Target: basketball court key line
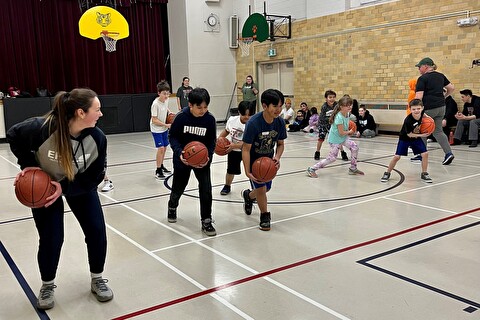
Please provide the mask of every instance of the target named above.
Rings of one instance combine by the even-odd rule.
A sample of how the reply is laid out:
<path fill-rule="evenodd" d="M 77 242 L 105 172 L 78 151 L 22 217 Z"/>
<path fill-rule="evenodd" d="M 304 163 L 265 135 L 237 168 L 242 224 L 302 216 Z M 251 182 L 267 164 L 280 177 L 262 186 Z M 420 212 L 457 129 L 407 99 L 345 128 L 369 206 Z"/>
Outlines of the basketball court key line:
<path fill-rule="evenodd" d="M 269 275 L 290 269 L 326 258 L 366 246 L 389 239 L 421 229 L 437 224 L 463 216 L 480 210 L 480 208 L 476 208 L 470 210 L 432 221 L 406 229 L 387 235 L 336 250 L 314 257 L 263 272 L 241 279 L 215 287 L 193 294 L 144 309 L 115 318 L 113 320 L 127 319 L 167 307 L 168 306 L 180 303 L 199 297 L 219 291 L 230 287 L 268 276 Z"/>
<path fill-rule="evenodd" d="M 391 255 L 404 250 L 409 249 L 422 244 L 462 231 L 469 228 L 479 226 L 480 221 L 461 226 L 454 229 L 439 233 L 417 241 L 377 254 L 371 256 L 357 261 L 357 263 L 386 274 L 423 288 L 445 296 L 447 297 L 475 307 L 480 309 L 480 303 L 468 299 L 442 289 L 430 285 L 389 270 L 373 264 L 372 265 L 371 261 Z M 477 309 L 470 312 L 470 313 L 477 310 Z"/>
<path fill-rule="evenodd" d="M 23 290 L 31 304 L 41 320 L 48 320 L 50 319 L 44 310 L 41 310 L 36 307 L 37 302 L 37 298 L 30 287 L 15 263 L 5 247 L 0 240 L 0 251 L 4 258 L 7 264 L 10 268 L 13 274 L 20 286 Z"/>
<path fill-rule="evenodd" d="M 401 200 L 392 199 L 389 197 L 414 191 L 425 188 L 434 187 L 430 185 L 398 192 L 387 196 L 383 196 L 376 198 L 368 199 L 356 202 L 312 212 L 293 217 L 283 219 L 272 222 L 274 224 L 298 219 L 331 211 L 350 207 L 365 203 L 382 199 L 397 201 Z M 126 208 L 135 212 L 147 219 L 161 225 L 185 238 L 189 240 L 189 241 L 171 247 L 179 247 L 190 244 L 194 242 L 199 243 L 210 239 L 206 238 L 196 240 L 156 220 L 126 205 L 125 206 Z M 256 224 L 255 226 L 244 228 L 229 232 L 218 234 L 216 238 L 230 235 L 257 228 Z M 112 201 L 112 205 L 124 205 L 124 203 L 118 201 L 104 193 L 100 193 L 100 195 Z M 441 212 L 454 213 L 454 212 L 432 207 L 427 207 L 430 209 L 441 211 Z M 158 252 L 166 250 L 170 247 L 152 250 L 152 252 Z M 460 178 L 459 179 L 449 180 L 444 183 L 464 179 Z"/>
<path fill-rule="evenodd" d="M 224 254 L 204 244 L 200 240 L 196 240 L 152 218 L 147 216 L 141 212 L 126 205 L 120 204 L 125 208 L 134 212 L 146 218 L 151 221 L 156 223 L 190 240 L 187 244 L 195 243 L 234 264 L 254 274 L 258 274 L 258 271 L 255 270 Z M 113 227 L 107 224 L 107 228 L 108 228 L 115 233 L 155 259 L 197 287 L 205 292 L 206 287 L 205 287 L 163 259 L 154 254 L 154 251 L 151 251 L 142 246 Z M 343 320 L 349 320 L 349 319 L 329 308 L 289 288 L 287 291 L 323 310 Z M 228 307 L 238 314 L 240 315 L 244 313 L 232 305 L 227 301 L 212 292 L 212 296 L 220 302 Z M 275 285 L 279 284 L 279 283 L 267 277 L 265 279 Z M 283 289 L 287 288 L 285 285 L 278 286 Z M 202 240 L 209 240 L 207 238 Z"/>

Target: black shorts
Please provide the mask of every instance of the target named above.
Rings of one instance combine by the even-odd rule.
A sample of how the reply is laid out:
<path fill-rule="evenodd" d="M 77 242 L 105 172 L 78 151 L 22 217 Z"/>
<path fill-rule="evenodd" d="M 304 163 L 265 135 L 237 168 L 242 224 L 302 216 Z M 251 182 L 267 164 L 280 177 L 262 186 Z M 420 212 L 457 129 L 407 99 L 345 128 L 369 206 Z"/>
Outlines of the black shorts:
<path fill-rule="evenodd" d="M 328 133 L 330 129 L 330 124 L 326 125 L 323 125 L 319 126 L 319 132 L 318 136 L 319 140 L 325 140 L 326 136 Z"/>
<path fill-rule="evenodd" d="M 232 151 L 228 153 L 227 158 L 228 158 L 227 163 L 227 173 L 230 174 L 237 175 L 241 174 L 241 166 L 240 166 L 242 159 L 242 152 L 240 151 Z"/>

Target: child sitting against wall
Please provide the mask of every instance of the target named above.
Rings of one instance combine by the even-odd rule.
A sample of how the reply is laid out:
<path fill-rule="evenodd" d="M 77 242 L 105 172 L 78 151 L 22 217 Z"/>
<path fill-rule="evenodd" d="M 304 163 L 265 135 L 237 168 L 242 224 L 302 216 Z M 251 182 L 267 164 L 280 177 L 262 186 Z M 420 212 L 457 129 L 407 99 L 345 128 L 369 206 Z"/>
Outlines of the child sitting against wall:
<path fill-rule="evenodd" d="M 318 133 L 318 124 L 319 116 L 318 111 L 316 107 L 312 107 L 310 110 L 311 114 L 309 121 L 308 126 L 303 129 L 304 132 L 309 133 Z"/>
<path fill-rule="evenodd" d="M 293 123 L 289 125 L 288 129 L 286 129 L 290 132 L 297 132 L 301 130 L 307 126 L 308 124 L 307 120 L 306 119 L 304 111 L 300 110 L 298 110 L 296 114 L 296 116 Z"/>

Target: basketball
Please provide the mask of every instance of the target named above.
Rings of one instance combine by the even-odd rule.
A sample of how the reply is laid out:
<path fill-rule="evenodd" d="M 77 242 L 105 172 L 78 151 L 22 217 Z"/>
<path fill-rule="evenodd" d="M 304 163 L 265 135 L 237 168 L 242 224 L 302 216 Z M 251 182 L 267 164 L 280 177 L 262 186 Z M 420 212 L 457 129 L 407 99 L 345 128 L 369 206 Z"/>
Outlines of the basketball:
<path fill-rule="evenodd" d="M 218 155 L 223 156 L 227 154 L 227 148 L 229 147 L 230 143 L 230 142 L 227 138 L 223 137 L 219 137 L 217 140 L 215 148 L 215 153 Z"/>
<path fill-rule="evenodd" d="M 200 142 L 196 141 L 192 141 L 185 146 L 183 150 L 184 151 L 183 155 L 184 159 L 188 162 L 188 164 L 192 166 L 196 166 L 202 164 L 203 164 L 207 161 L 208 157 L 208 150 L 204 144 Z"/>
<path fill-rule="evenodd" d="M 349 119 L 349 123 L 348 130 L 353 130 L 353 132 L 356 132 L 357 131 L 357 127 L 354 121 L 350 120 Z"/>
<path fill-rule="evenodd" d="M 435 124 L 433 118 L 430 117 L 426 115 L 424 115 L 422 119 L 422 122 L 420 126 L 420 133 L 425 133 L 429 134 L 429 135 L 433 133 L 435 129 Z"/>
<path fill-rule="evenodd" d="M 262 182 L 268 182 L 272 180 L 276 176 L 277 172 L 277 168 L 273 159 L 268 157 L 261 157 L 257 159 L 253 162 L 252 169 L 252 173 L 256 179 Z"/>
<path fill-rule="evenodd" d="M 15 193 L 18 200 L 24 205 L 31 208 L 39 208 L 44 207 L 47 201 L 45 199 L 51 195 L 55 192 L 55 187 L 51 184 L 51 180 L 49 175 L 40 169 L 36 169 L 25 172 L 24 176 L 20 176 L 15 186 Z"/>
<path fill-rule="evenodd" d="M 176 115 L 177 114 L 171 113 L 169 113 L 166 118 L 166 124 L 170 124 L 173 123 L 174 119 Z"/>

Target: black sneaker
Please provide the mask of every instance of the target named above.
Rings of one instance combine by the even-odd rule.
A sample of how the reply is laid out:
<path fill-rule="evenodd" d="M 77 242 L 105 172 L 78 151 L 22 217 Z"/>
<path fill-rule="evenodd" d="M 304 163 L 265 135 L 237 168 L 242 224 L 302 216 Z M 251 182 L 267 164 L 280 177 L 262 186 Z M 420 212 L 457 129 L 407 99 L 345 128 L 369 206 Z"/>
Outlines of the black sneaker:
<path fill-rule="evenodd" d="M 226 195 L 230 193 L 231 191 L 231 186 L 225 185 L 224 186 L 221 191 L 220 194 L 222 195 Z"/>
<path fill-rule="evenodd" d="M 421 180 L 426 183 L 432 183 L 432 180 L 427 172 L 422 172 L 421 175 Z"/>
<path fill-rule="evenodd" d="M 346 152 L 345 151 L 341 151 L 341 156 L 342 160 L 347 161 L 349 160 Z"/>
<path fill-rule="evenodd" d="M 168 222 L 173 223 L 175 223 L 177 221 L 177 217 L 176 208 L 170 208 L 169 206 L 167 216 Z"/>
<path fill-rule="evenodd" d="M 264 231 L 268 231 L 271 229 L 270 224 L 271 217 L 270 212 L 264 212 L 266 213 L 261 213 L 260 218 L 260 222 L 259 226 L 260 230 Z"/>
<path fill-rule="evenodd" d="M 422 156 L 421 155 L 417 155 L 411 158 L 410 159 L 412 163 L 417 163 L 417 164 L 421 163 L 422 159 Z"/>
<path fill-rule="evenodd" d="M 214 236 L 216 235 L 216 231 L 212 224 L 212 220 L 211 218 L 207 218 L 207 219 L 202 220 L 201 225 L 202 223 L 202 231 L 208 236 Z"/>
<path fill-rule="evenodd" d="M 390 180 L 391 173 L 388 172 L 384 172 L 384 173 L 381 179 L 381 182 L 388 182 L 389 178 Z"/>
<path fill-rule="evenodd" d="M 160 168 L 163 173 L 171 173 L 170 169 L 169 171 L 166 167 L 164 167 L 163 163 Z"/>
<path fill-rule="evenodd" d="M 314 155 L 314 160 L 320 160 L 320 152 L 318 151 L 316 151 Z"/>
<path fill-rule="evenodd" d="M 158 180 L 164 180 L 165 178 L 165 176 L 161 170 L 160 168 L 160 171 L 156 171 L 155 174 L 155 178 Z"/>
<path fill-rule="evenodd" d="M 253 201 L 254 200 L 250 199 L 249 195 L 251 191 L 248 189 L 242 191 L 242 196 L 244 200 L 244 206 L 243 204 L 245 214 L 247 215 L 251 215 L 253 206 Z"/>
<path fill-rule="evenodd" d="M 451 152 L 450 152 L 446 154 L 443 162 L 442 163 L 443 165 L 447 165 L 451 164 L 451 163 L 455 157 L 454 156 Z"/>

